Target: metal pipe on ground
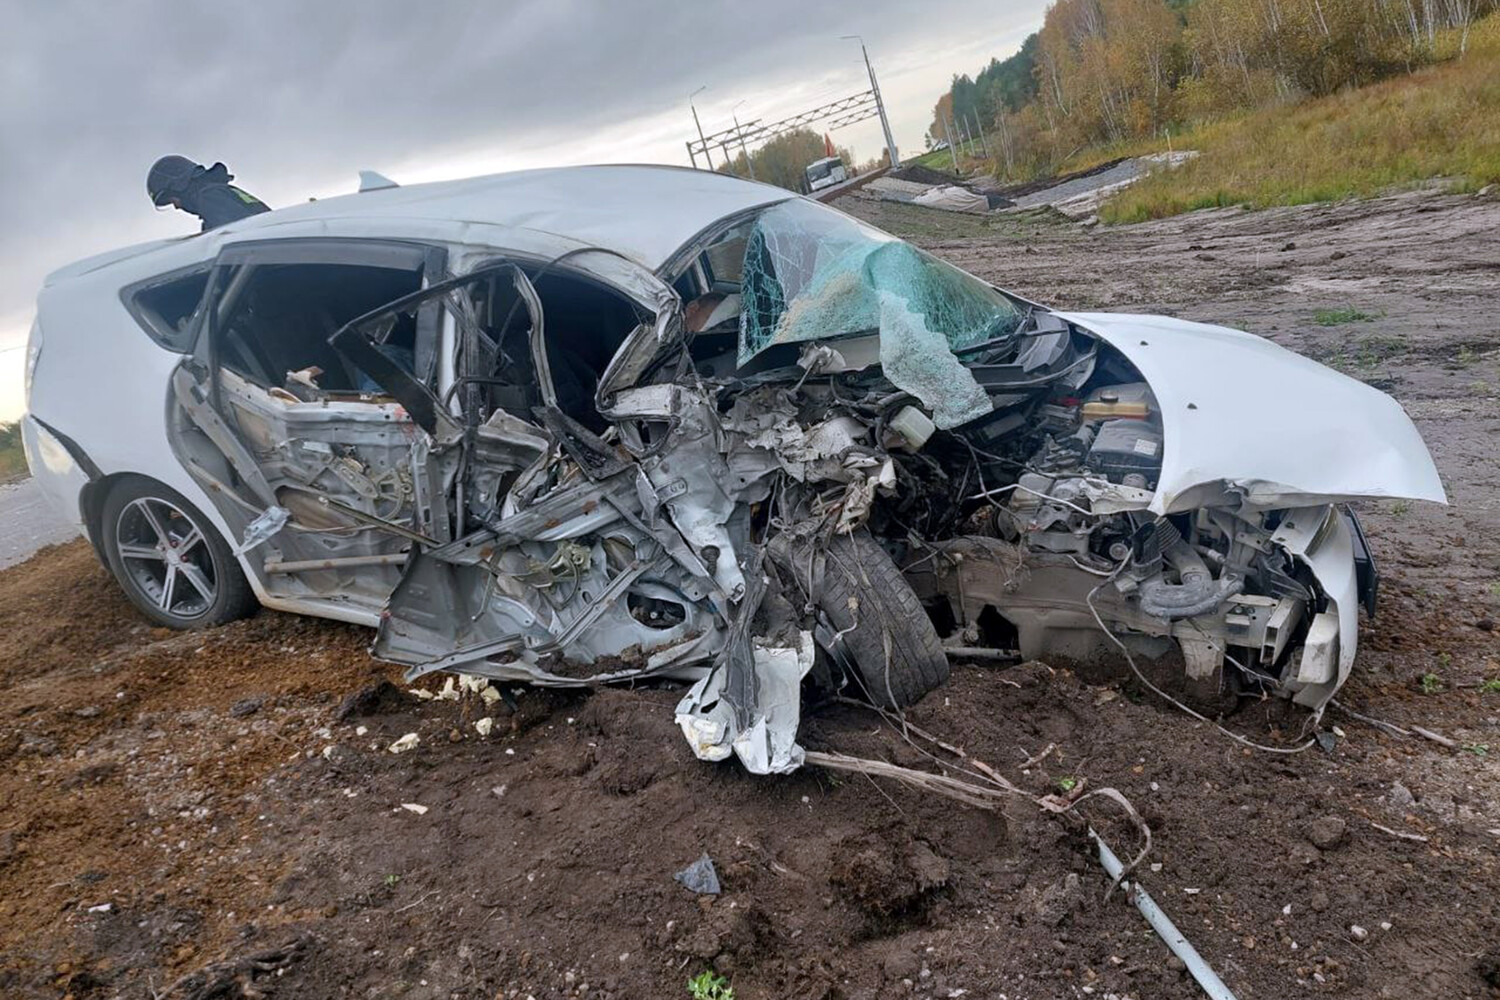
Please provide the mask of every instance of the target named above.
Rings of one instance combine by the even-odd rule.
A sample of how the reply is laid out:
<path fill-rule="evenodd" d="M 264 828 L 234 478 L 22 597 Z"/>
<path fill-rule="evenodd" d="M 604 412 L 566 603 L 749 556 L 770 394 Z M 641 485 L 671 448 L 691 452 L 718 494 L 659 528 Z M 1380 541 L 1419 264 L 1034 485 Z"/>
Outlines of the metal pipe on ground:
<path fill-rule="evenodd" d="M 1128 897 L 1168 947 L 1184 964 L 1208 997 L 1214 1000 L 1236 1000 L 1235 996 L 1143 888 L 1136 882 L 1121 879 L 1124 865 L 1091 827 L 1087 834 L 1097 845 L 1100 862 L 1112 879 L 1119 880 Z"/>

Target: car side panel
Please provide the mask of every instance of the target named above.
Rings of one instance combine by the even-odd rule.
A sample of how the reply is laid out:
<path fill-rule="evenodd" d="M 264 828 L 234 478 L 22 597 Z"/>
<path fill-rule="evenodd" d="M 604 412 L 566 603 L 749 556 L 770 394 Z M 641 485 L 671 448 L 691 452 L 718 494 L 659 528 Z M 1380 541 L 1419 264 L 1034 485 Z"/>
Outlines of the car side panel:
<path fill-rule="evenodd" d="M 201 486 L 187 473 L 171 450 L 166 433 L 170 377 L 183 357 L 154 343 L 125 308 L 112 283 L 81 280 L 43 289 L 37 308 L 45 333 L 30 392 L 28 424 L 40 421 L 75 442 L 103 477 L 131 473 L 158 480 L 188 498 L 232 545 L 235 539 Z M 82 524 L 81 490 L 88 480 L 75 461 L 70 465 L 49 459 L 52 450 L 38 438 L 32 468 L 40 486 L 67 517 Z"/>
<path fill-rule="evenodd" d="M 72 524 L 82 529 L 86 528 L 80 507 L 80 494 L 91 478 L 68 450 L 61 440 L 28 413 L 21 422 L 23 448 L 33 479 L 51 505 Z"/>

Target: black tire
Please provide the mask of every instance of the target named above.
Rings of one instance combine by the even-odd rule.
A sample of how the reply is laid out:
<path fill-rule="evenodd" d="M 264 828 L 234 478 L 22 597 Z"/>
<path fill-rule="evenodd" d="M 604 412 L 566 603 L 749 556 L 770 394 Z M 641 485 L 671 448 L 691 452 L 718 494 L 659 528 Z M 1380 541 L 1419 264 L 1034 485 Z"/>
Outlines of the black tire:
<path fill-rule="evenodd" d="M 949 663 L 933 623 L 888 553 L 866 532 L 835 536 L 819 554 L 814 547 L 791 542 L 783 536 L 771 549 L 772 559 L 795 580 L 798 589 L 824 614 L 840 640 L 864 693 L 878 706 L 908 708 L 949 678 Z"/>
<path fill-rule="evenodd" d="M 258 608 L 258 601 L 229 547 L 206 517 L 178 492 L 153 480 L 132 475 L 113 484 L 101 505 L 99 533 L 108 567 L 129 599 L 148 619 L 170 628 L 184 630 L 207 628 L 244 617 Z"/>

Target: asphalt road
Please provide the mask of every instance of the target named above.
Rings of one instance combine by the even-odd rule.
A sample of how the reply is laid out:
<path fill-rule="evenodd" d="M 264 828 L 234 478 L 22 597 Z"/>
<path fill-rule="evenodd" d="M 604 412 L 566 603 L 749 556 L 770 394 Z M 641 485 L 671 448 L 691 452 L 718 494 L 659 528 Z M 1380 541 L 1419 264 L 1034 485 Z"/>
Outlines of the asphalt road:
<path fill-rule="evenodd" d="M 28 478 L 17 483 L 0 486 L 0 569 L 22 562 L 44 546 L 67 541 L 76 536 L 79 532 L 56 512 L 33 480 Z"/>

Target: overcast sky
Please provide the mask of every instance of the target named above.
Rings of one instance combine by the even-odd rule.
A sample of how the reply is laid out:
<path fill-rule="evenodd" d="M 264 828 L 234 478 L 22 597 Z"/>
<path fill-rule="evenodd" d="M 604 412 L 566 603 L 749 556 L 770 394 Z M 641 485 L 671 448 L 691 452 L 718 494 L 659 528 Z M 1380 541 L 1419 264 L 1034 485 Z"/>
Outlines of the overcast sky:
<path fill-rule="evenodd" d="M 728 126 L 733 105 L 741 120 L 777 118 L 868 87 L 857 43 L 837 36 L 861 33 L 870 51 L 902 156 L 920 149 L 932 106 L 954 73 L 977 71 L 992 56 L 1005 57 L 1039 24 L 1047 0 L 1010 0 L 681 2 L 677 0 L 532 0 L 235 4 L 128 0 L 104 4 L 46 0 L 0 0 L 0 256 L 0 421 L 20 414 L 23 347 L 37 289 L 45 273 L 75 259 L 126 244 L 195 231 L 197 221 L 179 212 L 153 210 L 143 188 L 149 163 L 166 152 L 227 163 L 241 185 L 275 207 L 353 190 L 359 168 L 376 169 L 406 184 L 537 166 L 594 162 L 687 162 L 684 141 L 693 133 L 687 95 L 707 83 L 697 102 L 705 132 Z M 869 120 L 833 134 L 866 160 L 882 150 L 878 124 Z"/>

